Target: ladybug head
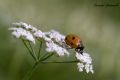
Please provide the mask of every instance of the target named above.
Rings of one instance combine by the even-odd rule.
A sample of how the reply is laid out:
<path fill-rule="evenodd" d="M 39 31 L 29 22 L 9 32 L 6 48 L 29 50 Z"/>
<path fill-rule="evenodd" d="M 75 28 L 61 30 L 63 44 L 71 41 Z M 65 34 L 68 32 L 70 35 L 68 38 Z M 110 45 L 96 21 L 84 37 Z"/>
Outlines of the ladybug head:
<path fill-rule="evenodd" d="M 81 54 L 83 53 L 84 47 L 83 43 L 81 41 L 80 44 L 79 43 L 78 47 L 74 50 Z"/>

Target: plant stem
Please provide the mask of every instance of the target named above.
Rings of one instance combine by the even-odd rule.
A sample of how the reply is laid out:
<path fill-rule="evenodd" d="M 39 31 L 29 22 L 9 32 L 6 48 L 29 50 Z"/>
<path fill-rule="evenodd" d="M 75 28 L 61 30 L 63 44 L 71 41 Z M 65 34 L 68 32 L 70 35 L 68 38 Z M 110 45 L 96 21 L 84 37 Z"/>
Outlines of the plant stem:
<path fill-rule="evenodd" d="M 34 71 L 37 67 L 39 64 L 39 62 L 36 62 L 31 69 L 25 76 L 23 79 L 24 80 L 30 80 L 32 75 Z"/>
<path fill-rule="evenodd" d="M 25 76 L 23 80 L 30 80 L 31 77 L 34 71 L 41 61 L 43 61 L 47 59 L 53 55 L 53 53 L 51 53 L 51 54 L 44 58 L 40 60 L 38 61 L 40 62 L 36 62 L 31 69 Z"/>
<path fill-rule="evenodd" d="M 34 50 L 30 42 L 28 41 L 30 47 L 32 51 L 32 53 L 34 56 L 37 62 L 38 62 L 38 59 Z"/>
<path fill-rule="evenodd" d="M 40 41 L 39 49 L 38 54 L 38 61 L 40 58 L 40 54 L 42 46 L 42 41 Z"/>
<path fill-rule="evenodd" d="M 48 62 L 44 61 L 40 62 L 42 63 L 76 63 L 81 61 L 78 60 L 74 60 L 76 61 L 59 61 L 61 62 L 57 61 L 46 61 Z"/>
<path fill-rule="evenodd" d="M 43 58 L 40 60 L 38 61 L 40 62 L 45 60 L 52 56 L 54 53 L 51 53 L 51 54 L 44 58 Z"/>
<path fill-rule="evenodd" d="M 32 52 L 27 45 L 26 43 L 22 38 L 22 41 L 25 46 L 28 50 L 30 54 L 33 58 L 36 62 L 36 59 Z"/>
<path fill-rule="evenodd" d="M 49 54 L 45 53 L 44 55 L 40 57 L 39 61 L 44 58 Z"/>
<path fill-rule="evenodd" d="M 30 80 L 32 75 L 34 71 L 37 67 L 39 64 L 40 63 L 74 63 L 79 62 L 79 60 L 71 61 L 63 61 L 59 62 L 55 61 L 48 61 L 46 62 L 45 60 L 52 56 L 54 53 L 51 53 L 51 54 L 44 58 L 35 63 L 31 69 L 26 75 L 23 80 Z"/>

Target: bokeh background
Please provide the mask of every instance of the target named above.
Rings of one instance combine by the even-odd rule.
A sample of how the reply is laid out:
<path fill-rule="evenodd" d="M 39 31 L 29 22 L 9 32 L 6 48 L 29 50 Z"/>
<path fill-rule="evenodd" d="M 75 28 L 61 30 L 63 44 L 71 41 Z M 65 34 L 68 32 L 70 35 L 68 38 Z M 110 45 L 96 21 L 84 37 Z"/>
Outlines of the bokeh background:
<path fill-rule="evenodd" d="M 120 4 L 118 0 L 0 0 L 0 80 L 21 80 L 28 70 L 30 70 L 33 64 L 33 60 L 24 46 L 21 41 L 16 39 L 11 36 L 10 31 L 8 31 L 8 29 L 13 22 L 25 22 L 34 26 L 35 26 L 43 31 L 47 31 L 53 29 L 54 29 L 65 35 L 71 33 L 73 33 L 79 35 L 83 40 L 84 44 L 86 47 L 85 51 L 89 52 L 93 59 L 94 69 L 95 73 L 94 74 L 83 72 L 82 73 L 78 72 L 76 63 L 66 64 L 40 64 L 34 72 L 32 76 L 31 80 L 120 80 L 120 26 L 120 6 L 95 6 L 95 4 Z M 65 57 L 64 59 L 71 59 L 66 57 Z M 57 59 L 60 60 L 62 59 Z"/>

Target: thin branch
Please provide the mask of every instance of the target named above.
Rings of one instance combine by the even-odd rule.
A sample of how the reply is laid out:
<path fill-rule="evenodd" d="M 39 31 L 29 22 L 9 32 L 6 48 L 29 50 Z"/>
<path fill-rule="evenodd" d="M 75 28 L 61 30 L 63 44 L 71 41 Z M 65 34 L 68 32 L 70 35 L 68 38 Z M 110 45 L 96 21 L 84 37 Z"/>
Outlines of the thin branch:
<path fill-rule="evenodd" d="M 42 41 L 40 41 L 39 49 L 38 54 L 38 61 L 40 59 L 40 55 L 42 47 Z"/>
<path fill-rule="evenodd" d="M 73 61 L 43 61 L 39 63 L 74 63 L 81 62 L 79 60 L 75 60 Z"/>
<path fill-rule="evenodd" d="M 28 73 L 27 71 L 27 73 L 23 79 L 24 80 L 30 80 L 31 77 L 33 73 L 39 64 L 37 61 L 30 70 Z"/>
<path fill-rule="evenodd" d="M 32 52 L 27 45 L 26 43 L 22 38 L 22 41 L 25 46 L 28 50 L 30 54 L 33 58 L 36 62 L 36 59 Z"/>
<path fill-rule="evenodd" d="M 34 50 L 33 47 L 32 47 L 30 42 L 28 41 L 29 44 L 33 54 L 36 60 L 37 62 L 38 60 L 38 59 Z"/>
<path fill-rule="evenodd" d="M 39 64 L 40 63 L 42 62 L 40 61 L 43 61 L 47 59 L 53 55 L 53 53 L 51 53 L 51 54 L 44 58 L 40 60 L 39 61 L 39 62 L 36 62 L 31 69 L 25 76 L 23 79 L 24 80 L 30 80 L 31 77 L 34 71 Z"/>
<path fill-rule="evenodd" d="M 37 67 L 40 63 L 75 63 L 79 62 L 79 60 L 67 61 L 60 61 L 62 62 L 56 61 L 44 61 L 53 55 L 55 53 L 51 53 L 51 54 L 44 58 L 40 60 L 38 61 L 40 62 L 36 62 L 31 69 L 26 75 L 23 80 L 30 80 L 31 77 L 33 73 Z"/>
<path fill-rule="evenodd" d="M 47 53 L 45 54 L 42 56 L 41 56 L 39 60 L 40 60 L 44 58 L 49 54 Z"/>
<path fill-rule="evenodd" d="M 40 62 L 45 60 L 52 56 L 54 53 L 51 53 L 51 54 L 44 58 L 38 61 Z"/>

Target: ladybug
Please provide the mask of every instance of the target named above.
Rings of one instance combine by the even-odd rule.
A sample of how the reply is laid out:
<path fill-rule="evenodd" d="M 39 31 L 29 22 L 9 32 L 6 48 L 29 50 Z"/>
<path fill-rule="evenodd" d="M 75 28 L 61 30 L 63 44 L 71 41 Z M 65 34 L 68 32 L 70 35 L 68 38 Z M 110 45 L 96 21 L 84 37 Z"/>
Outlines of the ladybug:
<path fill-rule="evenodd" d="M 78 36 L 74 34 L 68 34 L 65 38 L 65 43 L 71 47 L 71 48 L 75 48 L 75 52 L 76 51 L 82 54 L 83 52 L 84 47 L 82 42 L 79 36 Z"/>

